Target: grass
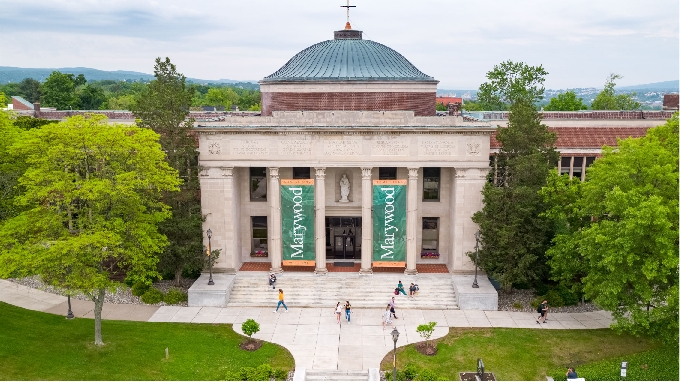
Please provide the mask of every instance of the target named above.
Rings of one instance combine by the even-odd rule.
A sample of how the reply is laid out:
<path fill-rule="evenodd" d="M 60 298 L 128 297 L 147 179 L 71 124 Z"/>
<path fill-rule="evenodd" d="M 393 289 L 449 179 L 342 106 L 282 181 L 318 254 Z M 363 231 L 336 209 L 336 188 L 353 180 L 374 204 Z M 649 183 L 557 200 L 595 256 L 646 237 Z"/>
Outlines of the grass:
<path fill-rule="evenodd" d="M 437 340 L 438 353 L 434 356 L 425 356 L 417 352 L 414 345 L 408 345 L 397 350 L 397 369 L 403 369 L 407 363 L 431 370 L 446 380 L 459 380 L 458 373 L 476 371 L 477 358 L 482 358 L 487 372 L 493 372 L 498 380 L 544 380 L 549 371 L 562 370 L 564 375 L 567 366 L 574 366 L 578 371 L 580 365 L 661 348 L 661 344 L 648 339 L 618 334 L 609 329 L 581 330 L 545 330 L 494 328 L 451 328 L 448 335 Z M 392 370 L 392 354 L 388 354 L 383 360 L 381 370 Z"/>
<path fill-rule="evenodd" d="M 224 378 L 225 371 L 234 371 L 246 366 L 256 367 L 266 363 L 275 368 L 290 370 L 294 367 L 293 357 L 284 347 L 265 342 L 260 349 L 254 352 L 243 351 L 237 347 L 244 337 L 234 332 L 231 325 L 205 324 L 155 323 L 123 321 L 103 321 L 102 332 L 105 345 L 100 347 L 94 346 L 94 319 L 79 319 L 67 320 L 61 316 L 27 310 L 0 302 L 0 379 L 5 380 L 214 380 Z M 169 359 L 165 359 L 165 347 L 169 348 Z"/>

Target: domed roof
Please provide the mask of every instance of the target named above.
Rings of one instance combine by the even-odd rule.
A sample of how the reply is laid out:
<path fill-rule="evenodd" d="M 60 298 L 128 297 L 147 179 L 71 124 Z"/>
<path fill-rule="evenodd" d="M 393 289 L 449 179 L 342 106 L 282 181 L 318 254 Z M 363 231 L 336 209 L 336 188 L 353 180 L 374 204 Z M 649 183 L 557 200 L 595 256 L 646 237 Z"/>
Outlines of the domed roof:
<path fill-rule="evenodd" d="M 382 44 L 369 40 L 361 40 L 361 31 L 350 31 L 336 32 L 336 39 L 324 41 L 311 46 L 298 53 L 276 72 L 264 78 L 261 82 L 294 81 L 345 81 L 349 80 L 374 81 L 411 81 L 428 82 L 436 80 L 420 71 L 403 56 L 394 50 Z"/>

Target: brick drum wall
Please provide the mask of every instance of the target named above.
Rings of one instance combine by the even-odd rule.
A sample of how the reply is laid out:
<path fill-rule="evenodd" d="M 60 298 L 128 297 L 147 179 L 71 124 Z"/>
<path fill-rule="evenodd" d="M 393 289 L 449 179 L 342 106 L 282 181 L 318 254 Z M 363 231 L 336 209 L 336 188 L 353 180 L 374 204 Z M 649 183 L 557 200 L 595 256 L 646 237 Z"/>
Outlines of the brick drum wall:
<path fill-rule="evenodd" d="M 262 94 L 262 115 L 271 117 L 272 111 L 297 111 L 304 110 L 311 111 L 334 110 L 370 111 L 382 111 L 413 110 L 416 116 L 434 116 L 436 112 L 436 92 L 336 92 L 302 93 L 268 92 Z"/>

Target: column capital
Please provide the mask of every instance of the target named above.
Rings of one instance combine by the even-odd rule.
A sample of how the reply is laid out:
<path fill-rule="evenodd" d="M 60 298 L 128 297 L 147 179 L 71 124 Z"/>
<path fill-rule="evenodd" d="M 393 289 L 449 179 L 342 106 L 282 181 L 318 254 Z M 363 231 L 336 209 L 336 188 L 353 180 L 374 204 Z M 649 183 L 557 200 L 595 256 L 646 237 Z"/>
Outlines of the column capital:
<path fill-rule="evenodd" d="M 220 167 L 220 168 L 222 171 L 222 176 L 227 178 L 229 179 L 233 178 L 233 171 L 234 167 Z"/>
<path fill-rule="evenodd" d="M 278 180 L 279 178 L 279 167 L 269 167 L 270 177 L 273 180 Z"/>
<path fill-rule="evenodd" d="M 411 180 L 417 180 L 418 178 L 418 172 L 419 168 L 417 167 L 408 167 L 408 179 Z"/>
<path fill-rule="evenodd" d="M 362 179 L 366 180 L 370 180 L 372 177 L 372 167 L 361 167 L 362 175 Z"/>
<path fill-rule="evenodd" d="M 325 179 L 325 172 L 326 168 L 324 167 L 315 167 L 315 173 L 316 179 L 323 180 L 321 179 Z"/>

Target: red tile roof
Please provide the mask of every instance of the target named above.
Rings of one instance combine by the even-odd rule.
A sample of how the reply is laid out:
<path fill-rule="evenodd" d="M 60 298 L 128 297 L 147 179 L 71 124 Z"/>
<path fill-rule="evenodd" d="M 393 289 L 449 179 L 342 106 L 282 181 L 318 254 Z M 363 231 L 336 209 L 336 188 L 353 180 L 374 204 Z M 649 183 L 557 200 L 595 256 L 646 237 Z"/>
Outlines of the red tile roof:
<path fill-rule="evenodd" d="M 439 104 L 447 105 L 450 103 L 454 104 L 457 103 L 462 104 L 462 98 L 456 97 L 436 97 L 436 103 Z"/>
<path fill-rule="evenodd" d="M 624 139 L 630 137 L 640 137 L 645 135 L 649 127 L 550 127 L 549 130 L 557 133 L 558 138 L 556 144 L 556 148 L 600 148 L 604 145 L 612 146 L 616 146 L 617 142 L 617 138 Z M 490 147 L 493 149 L 501 148 L 501 144 L 496 139 L 496 132 L 494 132 L 491 137 Z"/>

